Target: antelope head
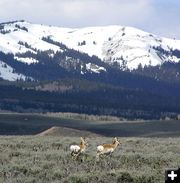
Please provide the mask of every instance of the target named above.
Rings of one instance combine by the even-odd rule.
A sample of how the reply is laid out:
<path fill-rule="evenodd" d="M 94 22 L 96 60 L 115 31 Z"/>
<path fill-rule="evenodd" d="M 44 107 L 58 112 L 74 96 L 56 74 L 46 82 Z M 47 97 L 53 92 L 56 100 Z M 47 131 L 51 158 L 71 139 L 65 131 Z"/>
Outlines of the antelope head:
<path fill-rule="evenodd" d="M 112 143 L 116 145 L 117 146 L 121 144 L 121 142 L 116 138 L 118 137 L 114 137 L 114 140 L 113 138 Z"/>
<path fill-rule="evenodd" d="M 81 144 L 86 145 L 84 146 L 88 146 L 88 143 L 85 137 L 81 137 L 80 140 L 81 140 Z"/>

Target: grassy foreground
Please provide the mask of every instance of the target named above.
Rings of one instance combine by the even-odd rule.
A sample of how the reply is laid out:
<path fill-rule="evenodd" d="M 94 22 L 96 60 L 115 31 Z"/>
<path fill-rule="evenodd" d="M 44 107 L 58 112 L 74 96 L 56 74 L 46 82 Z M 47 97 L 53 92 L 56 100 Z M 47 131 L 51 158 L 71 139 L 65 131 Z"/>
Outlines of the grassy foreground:
<path fill-rule="evenodd" d="M 180 138 L 120 138 L 123 143 L 114 153 L 112 157 L 102 157 L 98 163 L 95 158 L 96 154 L 96 146 L 102 142 L 111 142 L 112 138 L 100 137 L 88 138 L 89 145 L 85 155 L 76 161 L 71 158 L 69 151 L 69 145 L 80 141 L 78 137 L 71 138 L 69 137 L 56 137 L 20 136 L 0 136 L 0 182 L 5 183 L 62 183 L 117 183 L 164 183 L 164 174 L 165 168 L 171 167 L 172 168 L 176 168 L 180 166 L 180 158 L 179 154 L 180 150 Z"/>

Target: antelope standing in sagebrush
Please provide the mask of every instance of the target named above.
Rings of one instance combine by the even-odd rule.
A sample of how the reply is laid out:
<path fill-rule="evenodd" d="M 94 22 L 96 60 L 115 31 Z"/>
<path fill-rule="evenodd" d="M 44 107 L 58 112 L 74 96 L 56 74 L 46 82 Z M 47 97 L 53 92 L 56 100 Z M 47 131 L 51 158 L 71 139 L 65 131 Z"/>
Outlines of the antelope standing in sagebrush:
<path fill-rule="evenodd" d="M 81 141 L 79 145 L 72 145 L 70 146 L 71 156 L 75 158 L 76 160 L 79 156 L 79 155 L 85 152 L 86 148 L 88 145 L 87 140 L 85 138 L 81 137 L 80 139 Z"/>
<path fill-rule="evenodd" d="M 106 144 L 98 145 L 97 148 L 97 153 L 96 157 L 99 158 L 99 156 L 104 154 L 108 154 L 112 155 L 112 154 L 117 147 L 120 143 L 120 141 L 115 137 L 112 142 L 111 144 Z"/>

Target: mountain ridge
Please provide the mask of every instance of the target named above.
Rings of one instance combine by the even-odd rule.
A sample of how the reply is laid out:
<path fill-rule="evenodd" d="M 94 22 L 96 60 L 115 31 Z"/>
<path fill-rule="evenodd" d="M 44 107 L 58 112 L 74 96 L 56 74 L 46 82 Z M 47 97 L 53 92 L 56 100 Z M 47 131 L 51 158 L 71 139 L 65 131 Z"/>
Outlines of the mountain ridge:
<path fill-rule="evenodd" d="M 75 50 L 81 53 L 87 53 L 90 57 L 94 56 L 98 57 L 101 61 L 106 63 L 111 66 L 115 65 L 122 70 L 136 70 L 140 66 L 144 67 L 147 66 L 161 66 L 163 63 L 168 62 L 178 63 L 180 61 L 180 57 L 175 52 L 180 46 L 180 40 L 176 40 L 165 38 L 131 27 L 125 27 L 116 25 L 95 27 L 75 28 L 66 28 L 36 24 L 29 23 L 23 20 L 15 21 L 3 23 L 0 24 L 0 50 L 4 53 L 11 53 L 17 61 L 29 64 L 35 64 L 40 61 L 32 56 L 28 57 L 22 56 L 24 54 L 29 53 L 38 55 L 38 51 L 45 52 L 49 51 L 49 56 L 53 57 L 56 52 L 64 52 L 63 47 L 59 45 L 64 44 L 67 48 Z M 89 62 L 84 70 L 83 64 L 81 63 L 81 69 L 80 73 L 84 74 L 83 70 L 99 73 L 102 71 L 106 71 L 106 69 L 97 65 L 93 65 Z M 74 62 L 70 57 L 65 60 L 65 63 Z"/>

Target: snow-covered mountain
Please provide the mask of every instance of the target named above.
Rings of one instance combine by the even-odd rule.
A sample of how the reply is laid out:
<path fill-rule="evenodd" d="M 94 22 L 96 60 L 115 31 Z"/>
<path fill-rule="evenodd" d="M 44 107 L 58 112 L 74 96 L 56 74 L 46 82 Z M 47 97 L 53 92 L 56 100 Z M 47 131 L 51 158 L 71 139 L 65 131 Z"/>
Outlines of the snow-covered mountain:
<path fill-rule="evenodd" d="M 111 65 L 116 64 L 120 69 L 124 70 L 128 69 L 130 70 L 137 69 L 140 64 L 142 67 L 151 65 L 152 66 L 160 65 L 167 61 L 174 62 L 180 62 L 180 56 L 175 52 L 180 50 L 180 40 L 177 40 L 160 37 L 138 29 L 130 27 L 116 26 L 93 27 L 79 28 L 77 29 L 56 27 L 30 23 L 25 21 L 12 21 L 14 22 L 2 23 L 0 25 L 0 51 L 4 53 L 12 53 L 17 60 L 28 64 L 40 62 L 37 58 L 21 56 L 25 53 L 31 53 L 36 54 L 40 51 L 45 51 L 52 50 L 48 53 L 52 58 L 56 52 L 64 52 L 63 48 L 56 43 L 67 45 L 67 47 L 87 54 L 91 56 L 95 55 L 101 59 L 102 61 Z M 106 71 L 105 67 L 101 66 L 90 62 L 85 64 L 85 66 L 81 66 L 82 70 L 81 75 L 87 72 L 98 73 Z M 66 62 L 74 62 L 71 58 L 67 57 Z M 55 42 L 54 43 L 47 41 L 47 38 Z M 1 65 L 0 72 L 2 72 L 2 67 Z"/>

